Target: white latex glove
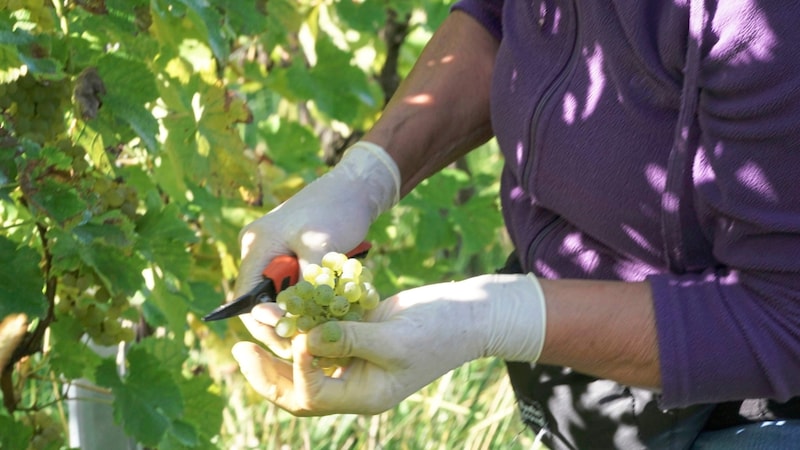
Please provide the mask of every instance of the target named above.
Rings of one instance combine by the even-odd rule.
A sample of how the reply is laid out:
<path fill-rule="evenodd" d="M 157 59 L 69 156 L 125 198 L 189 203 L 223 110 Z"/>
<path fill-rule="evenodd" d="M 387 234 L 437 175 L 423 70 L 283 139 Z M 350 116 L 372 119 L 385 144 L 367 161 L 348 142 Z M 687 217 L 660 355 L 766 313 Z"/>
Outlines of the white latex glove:
<path fill-rule="evenodd" d="M 301 266 L 310 262 L 318 263 L 324 254 L 330 251 L 346 253 L 362 242 L 373 220 L 381 213 L 398 202 L 400 187 L 400 175 L 396 164 L 382 148 L 374 144 L 362 141 L 355 144 L 347 150 L 338 164 L 330 171 L 301 190 L 285 202 L 260 218 L 244 227 L 240 234 L 241 254 L 242 260 L 234 294 L 238 298 L 261 281 L 261 273 L 270 261 L 278 255 L 291 254 L 298 256 Z M 255 321 L 248 315 L 242 315 L 242 320 L 255 337 L 265 343 L 278 354 L 284 357 L 290 356 L 289 342 L 275 334 L 273 329 Z"/>
<path fill-rule="evenodd" d="M 340 322 L 344 337 L 335 343 L 324 343 L 317 328 L 293 338 L 293 363 L 276 358 L 255 344 L 244 342 L 234 345 L 233 353 L 250 384 L 261 394 L 282 408 L 298 416 L 321 415 L 339 413 L 376 414 L 391 408 L 410 395 L 451 370 L 473 359 L 492 356 L 514 361 L 537 361 L 543 347 L 546 321 L 545 301 L 538 280 L 531 275 L 484 275 L 458 282 L 436 284 L 405 291 L 383 301 L 367 318 L 368 322 Z M 333 377 L 328 377 L 314 364 L 315 357 L 354 357 L 349 365 Z M 260 305 L 252 313 L 257 319 L 273 325 L 279 315 Z"/>

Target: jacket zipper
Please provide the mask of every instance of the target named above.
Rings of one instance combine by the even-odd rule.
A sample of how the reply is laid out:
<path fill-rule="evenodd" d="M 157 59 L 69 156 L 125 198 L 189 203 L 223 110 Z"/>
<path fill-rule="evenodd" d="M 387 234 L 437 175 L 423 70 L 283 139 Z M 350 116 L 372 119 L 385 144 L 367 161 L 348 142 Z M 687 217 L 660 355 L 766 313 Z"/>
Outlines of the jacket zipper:
<path fill-rule="evenodd" d="M 523 262 L 523 267 L 529 265 L 524 263 L 530 263 L 527 272 L 533 272 L 534 268 L 533 266 L 535 253 L 542 243 L 545 238 L 562 222 L 561 216 L 555 215 L 544 225 L 528 247 L 526 261 Z M 535 274 L 538 276 L 542 274 Z"/>
<path fill-rule="evenodd" d="M 524 166 L 521 183 L 524 189 L 528 189 L 530 176 L 533 169 L 535 157 L 534 153 L 534 149 L 536 142 L 537 129 L 545 106 L 549 104 L 555 94 L 569 77 L 573 71 L 578 59 L 578 44 L 580 40 L 580 26 L 577 2 L 573 0 L 572 4 L 575 23 L 575 37 L 570 50 L 570 56 L 566 63 L 556 78 L 550 85 L 536 106 L 531 122 L 531 127 L 529 149 L 529 154 Z"/>

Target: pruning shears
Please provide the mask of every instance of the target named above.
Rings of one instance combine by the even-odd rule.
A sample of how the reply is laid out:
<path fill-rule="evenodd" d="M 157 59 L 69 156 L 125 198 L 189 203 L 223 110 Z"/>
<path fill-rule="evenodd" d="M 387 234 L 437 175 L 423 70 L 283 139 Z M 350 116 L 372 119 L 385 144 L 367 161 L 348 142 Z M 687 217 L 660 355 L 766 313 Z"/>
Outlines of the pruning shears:
<path fill-rule="evenodd" d="M 229 318 L 250 312 L 255 305 L 274 301 L 279 292 L 297 283 L 300 276 L 300 266 L 296 257 L 289 255 L 279 255 L 272 260 L 262 272 L 262 281 L 247 293 L 229 303 L 220 306 L 202 318 L 203 321 L 214 321 Z M 360 258 L 366 255 L 371 247 L 369 242 L 364 241 L 346 254 L 350 258 Z"/>

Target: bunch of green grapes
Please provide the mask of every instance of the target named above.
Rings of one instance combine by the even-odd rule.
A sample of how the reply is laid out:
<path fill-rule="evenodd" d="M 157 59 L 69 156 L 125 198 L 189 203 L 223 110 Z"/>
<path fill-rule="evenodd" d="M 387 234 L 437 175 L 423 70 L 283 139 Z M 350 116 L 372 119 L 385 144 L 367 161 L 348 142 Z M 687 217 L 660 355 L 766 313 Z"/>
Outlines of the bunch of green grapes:
<path fill-rule="evenodd" d="M 135 331 L 131 328 L 122 326 L 122 316 L 130 307 L 128 298 L 123 294 L 112 294 L 92 268 L 81 264 L 62 274 L 58 286 L 56 308 L 58 314 L 75 317 L 89 336 L 98 344 L 107 346 L 134 339 Z M 95 170 L 88 160 L 85 148 L 66 139 L 58 141 L 55 147 L 71 158 L 71 182 L 88 206 L 89 213 L 93 216 L 107 215 L 105 221 L 136 220 L 139 201 L 136 189 L 124 183 L 122 179 L 113 179 L 99 170 Z M 124 216 L 106 214 L 117 210 Z"/>
<path fill-rule="evenodd" d="M 45 411 L 40 409 L 34 413 L 22 417 L 22 423 L 33 429 L 33 434 L 27 448 L 29 450 L 35 450 L 51 448 L 58 448 L 57 443 L 63 439 L 63 433 L 62 426 L 49 414 Z"/>
<path fill-rule="evenodd" d="M 372 275 L 368 268 L 364 267 L 358 259 L 350 258 L 341 253 L 331 252 L 322 257 L 321 265 L 311 264 L 305 269 L 302 280 L 277 294 L 276 302 L 281 309 L 285 311 L 284 316 L 277 322 L 275 330 L 278 335 L 287 338 L 293 337 L 298 333 L 304 333 L 318 325 L 322 325 L 322 339 L 331 342 L 339 341 L 342 333 L 337 321 L 362 321 L 365 312 L 378 306 L 381 298 L 372 283 Z"/>
<path fill-rule="evenodd" d="M 68 80 L 38 80 L 30 73 L 19 78 L 12 83 L 0 84 L 0 109 L 10 117 L 17 137 L 25 137 L 41 144 L 48 142 L 54 142 L 65 130 L 64 114 L 71 101 L 71 86 Z"/>
<path fill-rule="evenodd" d="M 56 304 L 56 314 L 69 315 L 75 317 L 95 343 L 106 346 L 111 346 L 123 341 L 130 342 L 136 337 L 133 328 L 122 326 L 121 317 L 130 307 L 127 297 L 122 294 L 112 295 L 100 281 L 91 269 L 84 267 L 79 270 L 67 272 L 61 277 L 58 300 Z"/>

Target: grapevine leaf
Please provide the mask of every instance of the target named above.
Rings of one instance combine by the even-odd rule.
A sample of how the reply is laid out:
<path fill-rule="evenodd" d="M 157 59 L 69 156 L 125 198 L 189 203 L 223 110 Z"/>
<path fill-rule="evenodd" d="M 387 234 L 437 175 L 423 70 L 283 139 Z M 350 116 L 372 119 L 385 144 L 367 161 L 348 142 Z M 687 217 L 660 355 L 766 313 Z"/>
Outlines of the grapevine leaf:
<path fill-rule="evenodd" d="M 189 244 L 196 242 L 197 238 L 194 233 L 182 219 L 177 205 L 171 204 L 160 210 L 149 210 L 137 225 L 137 231 L 139 236 L 138 249 L 148 261 L 156 263 L 163 269 L 181 278 L 188 277 L 191 263 L 191 258 L 187 250 Z"/>
<path fill-rule="evenodd" d="M 81 246 L 78 251 L 83 262 L 93 268 L 111 293 L 133 294 L 140 288 L 143 282 L 141 272 L 144 268 L 144 262 L 137 254 L 130 252 L 122 252 L 119 247 L 109 246 L 97 241 L 87 246 Z"/>
<path fill-rule="evenodd" d="M 288 68 L 277 68 L 273 70 L 267 78 L 267 86 L 271 89 L 279 93 L 283 96 L 293 101 L 302 101 L 313 98 L 316 90 L 315 82 L 308 70 L 300 60 L 296 59 L 291 62 Z"/>
<path fill-rule="evenodd" d="M 186 297 L 182 294 L 171 290 L 161 278 L 155 278 L 153 289 L 148 297 L 152 306 L 157 307 L 166 323 L 153 323 L 154 326 L 164 325 L 171 331 L 179 334 L 183 332 L 187 326 L 188 301 Z"/>
<path fill-rule="evenodd" d="M 442 248 L 452 248 L 457 242 L 456 236 L 452 229 L 452 223 L 446 212 L 441 211 L 434 209 L 430 210 L 424 210 L 420 212 L 420 219 L 417 225 L 416 238 L 415 244 L 418 251 L 429 252 Z"/>
<path fill-rule="evenodd" d="M 203 36 L 201 40 L 209 44 L 216 58 L 222 62 L 226 61 L 229 55 L 229 45 L 228 41 L 224 35 L 222 25 L 223 20 L 219 13 L 215 8 L 210 8 L 207 0 L 183 0 L 191 11 L 197 15 L 201 24 L 206 36 Z"/>
<path fill-rule="evenodd" d="M 43 58 L 34 56 L 26 52 L 20 52 L 19 55 L 20 60 L 27 68 L 31 73 L 51 75 L 57 75 L 61 74 L 61 63 L 52 58 Z"/>
<path fill-rule="evenodd" d="M 72 270 L 78 269 L 81 263 L 81 258 L 79 254 L 79 250 L 82 246 L 78 240 L 68 231 L 61 228 L 50 228 L 47 233 L 47 238 L 50 244 L 50 249 L 52 257 L 52 268 L 55 273 L 63 273 Z"/>
<path fill-rule="evenodd" d="M 216 7 L 220 8 L 224 8 L 226 20 L 228 21 L 231 29 L 235 30 L 240 34 L 254 34 L 263 32 L 265 16 L 263 12 L 258 9 L 254 2 L 233 2 L 226 0 L 212 0 Z"/>
<path fill-rule="evenodd" d="M 0 258 L 4 263 L 4 267 L 0 272 L 0 319 L 12 313 L 24 313 L 30 318 L 43 316 L 47 307 L 47 303 L 42 291 L 44 284 L 44 278 L 39 266 L 41 258 L 37 252 L 29 247 L 20 247 L 14 242 L 4 236 L 0 236 Z"/>
<path fill-rule="evenodd" d="M 169 372 L 174 377 L 180 377 L 182 372 L 182 365 L 189 355 L 184 346 L 178 341 L 166 339 L 158 339 L 151 337 L 139 342 L 137 345 L 158 360 L 162 368 Z"/>
<path fill-rule="evenodd" d="M 451 211 L 452 221 L 460 232 L 462 249 L 464 253 L 472 254 L 484 251 L 486 246 L 494 242 L 496 230 L 503 225 L 495 196 L 474 196 L 466 203 Z"/>
<path fill-rule="evenodd" d="M 107 54 L 98 60 L 97 69 L 105 85 L 107 91 L 103 99 L 103 109 L 107 109 L 112 115 L 122 121 L 127 122 L 142 140 L 150 151 L 155 152 L 158 147 L 155 137 L 158 133 L 158 123 L 145 106 L 146 103 L 156 99 L 158 95 L 154 76 L 144 63 L 132 60 L 111 54 Z"/>
<path fill-rule="evenodd" d="M 361 2 L 344 1 L 335 3 L 336 10 L 340 18 L 351 28 L 358 31 L 370 33 L 377 29 L 382 29 L 386 20 L 386 11 L 382 2 Z"/>
<path fill-rule="evenodd" d="M 192 425 L 180 420 L 175 420 L 170 424 L 170 428 L 158 448 L 161 450 L 181 450 L 189 448 L 196 448 L 200 442 L 196 429 Z"/>
<path fill-rule="evenodd" d="M 183 418 L 185 424 L 195 430 L 201 442 L 209 443 L 213 437 L 217 435 L 222 425 L 222 412 L 225 406 L 225 400 L 217 393 L 213 392 L 215 387 L 210 377 L 205 374 L 200 374 L 189 379 L 180 385 L 182 395 L 185 400 L 185 406 Z"/>
<path fill-rule="evenodd" d="M 363 106 L 376 110 L 380 107 L 380 102 L 374 96 L 368 85 L 368 81 L 365 74 L 351 63 L 351 55 L 335 46 L 328 36 L 320 36 L 316 43 L 316 49 L 318 60 L 317 64 L 311 69 L 310 74 L 315 83 L 315 94 L 313 98 L 319 109 L 331 118 L 340 120 L 346 123 L 353 123 L 357 118 L 359 109 Z"/>
<path fill-rule="evenodd" d="M 297 173 L 309 167 L 319 166 L 321 162 L 317 155 L 320 145 L 319 139 L 309 128 L 296 122 L 286 121 L 281 121 L 276 130 L 263 130 L 262 134 L 268 146 L 268 153 L 273 160 L 280 161 L 281 166 L 289 173 Z"/>
<path fill-rule="evenodd" d="M 18 30 L 0 30 L 0 44 L 17 46 L 18 45 L 26 45 L 32 43 L 35 39 L 33 35 L 28 32 L 24 30 L 16 29 Z"/>
<path fill-rule="evenodd" d="M 249 123 L 252 119 L 251 114 L 242 100 L 231 93 L 210 84 L 203 84 L 200 94 L 204 107 L 197 126 L 198 138 L 198 146 L 201 152 L 209 154 L 212 171 L 217 187 L 228 190 L 235 190 L 241 187 L 252 187 L 254 174 L 252 161 L 248 160 L 244 155 L 245 146 L 237 127 L 238 123 Z M 202 146 L 205 141 L 208 146 L 204 152 Z"/>
<path fill-rule="evenodd" d="M 14 418 L 4 415 L 0 415 L 0 449 L 19 450 L 23 450 L 27 449 L 31 440 L 33 433 L 33 429 L 29 426 L 21 423 L 17 423 Z"/>
<path fill-rule="evenodd" d="M 84 332 L 83 326 L 73 315 L 60 316 L 50 325 L 51 340 L 50 363 L 54 372 L 63 376 L 68 379 L 74 379 L 85 378 L 94 381 L 95 371 L 102 361 L 98 354 L 83 343 L 77 344 Z"/>
<path fill-rule="evenodd" d="M 70 219 L 82 214 L 87 209 L 87 205 L 73 187 L 59 181 L 55 178 L 46 178 L 39 181 L 30 194 L 31 205 L 39 209 L 48 216 L 60 223 L 65 223 Z"/>
<path fill-rule="evenodd" d="M 170 374 L 161 367 L 161 361 L 139 348 L 133 347 L 128 354 L 128 375 L 120 379 L 114 359 L 105 359 L 97 369 L 96 378 L 99 385 L 110 388 L 114 396 L 114 411 L 115 417 L 129 434 L 146 446 L 156 446 L 167 432 L 173 420 L 180 416 L 184 408 L 183 400 L 178 384 Z"/>
<path fill-rule="evenodd" d="M 121 249 L 130 249 L 135 241 L 134 226 L 130 219 L 118 210 L 110 210 L 98 216 L 93 217 L 87 222 L 74 227 L 72 231 L 75 237 L 81 242 L 85 244 L 90 244 L 94 242 L 98 242 L 110 246 L 118 247 Z"/>

